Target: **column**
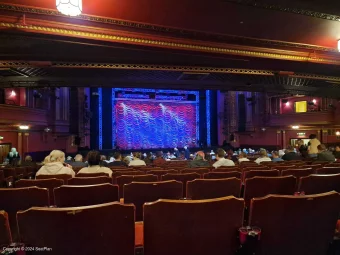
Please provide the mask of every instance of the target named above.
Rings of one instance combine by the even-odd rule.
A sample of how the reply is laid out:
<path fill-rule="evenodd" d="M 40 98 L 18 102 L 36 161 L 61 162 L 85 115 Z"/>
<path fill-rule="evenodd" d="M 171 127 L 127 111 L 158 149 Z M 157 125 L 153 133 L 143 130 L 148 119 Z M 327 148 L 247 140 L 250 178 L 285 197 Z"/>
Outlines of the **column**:
<path fill-rule="evenodd" d="M 286 143 L 286 132 L 284 129 L 282 132 L 282 147 L 285 148 L 286 148 L 287 144 Z"/>
<path fill-rule="evenodd" d="M 225 93 L 221 93 L 219 90 L 217 93 L 217 103 L 218 115 L 217 122 L 218 140 L 218 144 L 222 146 L 223 142 L 226 138 L 225 134 L 224 133 L 224 121 L 226 114 L 224 111 L 224 105 Z"/>
<path fill-rule="evenodd" d="M 22 142 L 22 133 L 20 132 L 18 132 L 18 141 L 17 150 L 19 154 L 21 157 L 22 159 L 23 155 Z"/>
<path fill-rule="evenodd" d="M 281 130 L 277 130 L 276 135 L 277 142 L 276 143 L 277 147 L 282 148 L 282 144 L 281 143 L 282 139 Z"/>
<path fill-rule="evenodd" d="M 322 140 L 321 140 L 323 144 L 327 144 L 328 142 L 328 130 L 322 130 Z"/>

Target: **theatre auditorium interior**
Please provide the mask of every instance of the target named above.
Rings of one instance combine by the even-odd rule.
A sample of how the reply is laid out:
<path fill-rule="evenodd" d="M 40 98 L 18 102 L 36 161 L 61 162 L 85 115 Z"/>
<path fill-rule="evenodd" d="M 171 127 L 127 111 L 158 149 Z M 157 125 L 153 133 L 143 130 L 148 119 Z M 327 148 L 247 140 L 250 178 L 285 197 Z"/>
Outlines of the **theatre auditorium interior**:
<path fill-rule="evenodd" d="M 97 255 L 340 255 L 340 1 L 319 0 L 78 0 L 0 0 L 0 254 Z"/>

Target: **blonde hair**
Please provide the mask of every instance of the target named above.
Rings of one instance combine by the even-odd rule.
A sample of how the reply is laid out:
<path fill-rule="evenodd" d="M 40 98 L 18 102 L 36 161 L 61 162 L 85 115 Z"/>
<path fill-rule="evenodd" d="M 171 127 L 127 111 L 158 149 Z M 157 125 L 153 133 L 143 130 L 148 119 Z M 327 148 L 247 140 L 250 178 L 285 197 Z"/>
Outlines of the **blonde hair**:
<path fill-rule="evenodd" d="M 65 160 L 65 153 L 59 150 L 53 150 L 48 157 L 49 157 L 49 162 L 47 163 L 57 162 L 61 162 L 62 164 Z"/>

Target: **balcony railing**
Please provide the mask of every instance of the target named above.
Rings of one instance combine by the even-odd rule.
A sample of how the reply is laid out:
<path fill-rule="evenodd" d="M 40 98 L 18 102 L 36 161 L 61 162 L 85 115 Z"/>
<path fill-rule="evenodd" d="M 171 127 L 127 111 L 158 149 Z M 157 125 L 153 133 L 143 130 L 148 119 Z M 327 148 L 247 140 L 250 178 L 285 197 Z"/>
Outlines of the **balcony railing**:
<path fill-rule="evenodd" d="M 31 108 L 12 105 L 0 104 L 0 123 L 13 124 L 17 124 L 40 125 L 47 126 L 48 123 L 47 118 L 47 112 L 46 110 L 34 109 Z"/>
<path fill-rule="evenodd" d="M 325 111 L 323 112 L 310 112 L 302 113 L 280 114 L 274 114 L 270 115 L 267 124 L 269 126 L 280 126 L 301 125 L 326 125 L 333 124 L 334 122 L 334 112 L 330 111 Z"/>

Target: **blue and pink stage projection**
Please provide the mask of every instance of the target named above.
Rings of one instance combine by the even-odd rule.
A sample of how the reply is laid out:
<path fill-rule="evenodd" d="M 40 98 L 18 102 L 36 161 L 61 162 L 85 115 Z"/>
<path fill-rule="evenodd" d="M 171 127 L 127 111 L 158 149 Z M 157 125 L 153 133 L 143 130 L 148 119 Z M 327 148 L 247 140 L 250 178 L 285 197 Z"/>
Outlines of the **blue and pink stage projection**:
<path fill-rule="evenodd" d="M 198 116 L 199 106 L 198 102 L 199 98 L 197 91 L 152 90 L 133 89 L 127 90 L 136 94 L 121 94 L 122 89 L 113 89 L 113 116 L 112 120 L 113 126 L 113 131 L 112 135 L 115 145 L 123 149 L 142 149 L 184 147 L 185 145 L 196 146 L 199 135 L 199 121 Z M 195 95 L 189 100 L 187 99 L 189 95 Z M 145 94 L 147 92 L 152 94 Z"/>

